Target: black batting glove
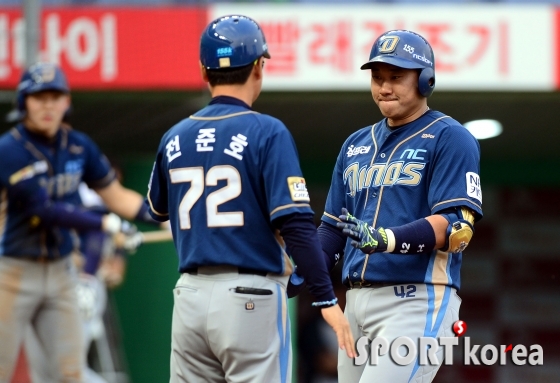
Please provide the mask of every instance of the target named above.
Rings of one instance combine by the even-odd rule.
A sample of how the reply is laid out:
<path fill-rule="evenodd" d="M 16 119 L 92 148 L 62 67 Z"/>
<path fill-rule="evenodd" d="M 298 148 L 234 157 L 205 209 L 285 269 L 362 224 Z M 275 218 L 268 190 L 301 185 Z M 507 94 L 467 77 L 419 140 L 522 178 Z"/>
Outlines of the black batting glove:
<path fill-rule="evenodd" d="M 382 252 L 387 250 L 388 241 L 386 233 L 383 228 L 376 229 L 369 225 L 365 222 L 358 219 L 351 215 L 346 208 L 342 208 L 342 214 L 338 218 L 343 222 L 338 222 L 337 226 L 347 237 L 351 239 L 351 245 L 355 248 L 359 249 L 366 254 L 370 254 L 376 252 Z"/>

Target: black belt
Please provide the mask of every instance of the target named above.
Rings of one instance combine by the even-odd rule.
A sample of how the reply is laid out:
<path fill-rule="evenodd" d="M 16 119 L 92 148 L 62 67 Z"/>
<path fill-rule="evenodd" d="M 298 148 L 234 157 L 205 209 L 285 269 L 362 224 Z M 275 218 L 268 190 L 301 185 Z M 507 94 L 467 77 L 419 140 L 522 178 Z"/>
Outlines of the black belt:
<path fill-rule="evenodd" d="M 268 272 L 260 270 L 248 268 L 244 268 L 238 267 L 236 271 L 240 274 L 247 274 L 254 275 L 265 276 L 269 273 Z M 197 275 L 198 273 L 198 268 L 189 268 L 182 270 L 183 273 L 187 273 L 193 275 Z"/>
<path fill-rule="evenodd" d="M 395 285 L 397 283 L 376 282 L 363 281 L 359 281 L 353 282 L 348 279 L 344 280 L 344 285 L 350 289 L 362 288 L 366 288 L 370 287 L 373 288 L 377 288 L 391 286 Z"/>
<path fill-rule="evenodd" d="M 3 255 L 3 257 L 5 257 L 18 260 L 24 260 L 39 263 L 49 263 L 57 261 L 58 261 L 65 258 L 63 257 L 51 258 L 47 257 L 35 256 L 19 256 Z"/>

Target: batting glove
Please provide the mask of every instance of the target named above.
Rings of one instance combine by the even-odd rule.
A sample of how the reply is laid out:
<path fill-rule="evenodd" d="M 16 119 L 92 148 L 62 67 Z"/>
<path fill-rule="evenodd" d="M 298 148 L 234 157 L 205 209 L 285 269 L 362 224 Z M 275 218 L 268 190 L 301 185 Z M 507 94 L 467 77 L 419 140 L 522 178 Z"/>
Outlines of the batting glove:
<path fill-rule="evenodd" d="M 114 235 L 113 239 L 117 248 L 123 249 L 130 254 L 134 254 L 143 241 L 143 237 L 134 224 L 128 221 L 124 220 L 112 213 L 109 214 L 104 217 L 104 230 Z"/>
<path fill-rule="evenodd" d="M 342 230 L 343 233 L 352 240 L 351 245 L 355 248 L 359 249 L 366 254 L 370 254 L 376 252 L 382 252 L 387 250 L 388 241 L 386 233 L 383 228 L 376 229 L 369 225 L 365 222 L 358 219 L 351 215 L 346 208 L 342 208 L 342 215 L 338 216 L 342 222 L 337 223 L 337 227 Z"/>
<path fill-rule="evenodd" d="M 121 232 L 124 236 L 124 240 L 122 244 L 122 248 L 130 254 L 134 254 L 139 246 L 143 243 L 143 237 L 142 233 L 138 231 L 137 227 L 132 223 L 123 219 L 121 227 Z"/>

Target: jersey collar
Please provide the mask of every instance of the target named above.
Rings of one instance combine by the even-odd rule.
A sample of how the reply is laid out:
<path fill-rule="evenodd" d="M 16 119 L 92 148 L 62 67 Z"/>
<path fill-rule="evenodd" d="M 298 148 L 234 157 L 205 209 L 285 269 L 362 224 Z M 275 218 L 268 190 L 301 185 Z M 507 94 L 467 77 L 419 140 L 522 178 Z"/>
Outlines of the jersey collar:
<path fill-rule="evenodd" d="M 61 134 L 62 129 L 60 128 L 57 132 L 54 137 L 51 138 L 38 134 L 32 132 L 26 128 L 22 122 L 17 125 L 17 129 L 21 136 L 31 141 L 45 145 L 50 146 L 56 146 L 60 140 Z"/>
<path fill-rule="evenodd" d="M 230 96 L 216 96 L 210 101 L 209 105 L 218 104 L 227 104 L 240 106 L 250 110 L 252 110 L 252 108 L 247 104 L 241 100 Z"/>

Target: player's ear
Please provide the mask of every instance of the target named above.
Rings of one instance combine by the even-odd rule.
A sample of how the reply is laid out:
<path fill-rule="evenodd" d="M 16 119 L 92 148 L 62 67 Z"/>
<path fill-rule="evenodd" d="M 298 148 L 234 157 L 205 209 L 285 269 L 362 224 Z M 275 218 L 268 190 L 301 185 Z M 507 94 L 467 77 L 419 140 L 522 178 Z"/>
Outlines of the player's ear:
<path fill-rule="evenodd" d="M 254 67 L 253 72 L 257 80 L 261 80 L 263 76 L 264 59 L 265 58 L 261 57 L 254 62 Z"/>
<path fill-rule="evenodd" d="M 203 81 L 208 83 L 209 81 L 206 68 L 205 68 L 203 64 L 199 61 L 200 66 L 200 70 L 201 76 L 203 80 Z"/>

